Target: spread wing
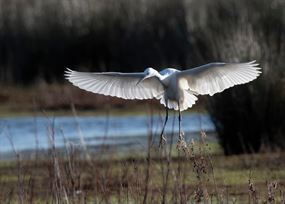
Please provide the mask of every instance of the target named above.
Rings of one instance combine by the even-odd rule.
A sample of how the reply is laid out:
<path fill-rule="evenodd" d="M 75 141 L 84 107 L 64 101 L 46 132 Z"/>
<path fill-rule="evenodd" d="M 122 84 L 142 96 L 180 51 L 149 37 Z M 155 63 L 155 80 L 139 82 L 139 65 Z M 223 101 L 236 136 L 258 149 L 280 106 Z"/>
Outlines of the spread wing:
<path fill-rule="evenodd" d="M 80 88 L 94 93 L 101 94 L 109 96 L 113 96 L 125 99 L 145 99 L 160 98 L 164 91 L 164 89 L 160 81 L 155 77 L 151 77 L 144 80 L 138 83 L 140 79 L 141 79 L 145 76 L 144 73 L 127 73 L 109 72 L 97 73 L 83 72 L 79 72 L 68 69 L 65 72 L 65 77 L 74 85 Z"/>
<path fill-rule="evenodd" d="M 261 71 L 258 71 L 262 68 L 257 67 L 258 65 L 254 61 L 246 63 L 212 63 L 208 64 L 195 68 L 179 72 L 177 75 L 181 79 L 188 82 L 188 87 L 192 91 L 197 94 L 205 94 L 214 95 L 214 94 L 222 91 L 235 85 L 247 83 L 255 79 L 260 75 Z"/>

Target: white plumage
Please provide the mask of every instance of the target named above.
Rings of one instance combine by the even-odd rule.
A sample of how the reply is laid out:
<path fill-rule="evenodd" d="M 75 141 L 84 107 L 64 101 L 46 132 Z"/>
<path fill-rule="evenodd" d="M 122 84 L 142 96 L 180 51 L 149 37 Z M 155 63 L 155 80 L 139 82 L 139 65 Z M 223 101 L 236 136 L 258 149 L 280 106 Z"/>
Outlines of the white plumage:
<path fill-rule="evenodd" d="M 187 80 L 189 85 L 190 90 L 202 95 L 207 94 L 211 95 L 211 96 L 235 85 L 244 84 L 249 82 L 255 79 L 260 75 L 261 71 L 258 71 L 262 68 L 257 67 L 258 65 L 254 61 L 247 63 L 212 63 L 208 64 L 192 69 L 183 71 L 179 73 L 179 77 Z"/>
<path fill-rule="evenodd" d="M 159 99 L 161 104 L 168 108 L 183 111 L 191 107 L 198 98 L 194 95 L 205 94 L 213 95 L 220 92 L 235 85 L 247 83 L 257 78 L 261 72 L 254 60 L 253 61 L 246 63 L 211 63 L 195 68 L 181 71 L 171 68 L 167 68 L 160 72 L 158 72 L 152 68 L 147 68 L 144 72 L 138 73 L 129 73 L 107 72 L 100 73 L 78 72 L 67 69 L 65 73 L 66 78 L 73 84 L 80 88 L 94 93 L 117 97 L 125 99 L 150 99 L 154 98 Z"/>
<path fill-rule="evenodd" d="M 68 80 L 76 86 L 80 88 L 94 93 L 101 94 L 109 96 L 113 96 L 125 99 L 150 99 L 158 97 L 164 92 L 164 89 L 158 78 L 153 77 L 145 80 L 140 83 L 137 82 L 146 75 L 143 73 L 118 73 L 114 72 L 100 73 L 95 73 L 81 72 L 73 71 L 67 68 L 65 75 Z"/>
<path fill-rule="evenodd" d="M 181 112 L 191 107 L 197 99 L 196 95 L 210 94 L 211 96 L 235 85 L 247 83 L 257 78 L 261 73 L 260 69 L 256 63 L 253 61 L 246 63 L 211 63 L 195 68 L 181 71 L 171 68 L 164 69 L 160 73 L 152 68 L 148 68 L 142 73 L 126 73 L 110 72 L 100 73 L 78 72 L 67 69 L 65 73 L 66 78 L 73 84 L 80 88 L 94 93 L 118 97 L 125 99 L 150 99 L 155 98 L 160 100 L 160 103 L 166 107 L 166 116 L 163 128 L 160 137 L 160 146 L 165 139 L 163 135 L 168 118 L 168 109 L 172 109 L 179 110 L 179 141 L 183 143 L 184 139 L 181 133 Z"/>

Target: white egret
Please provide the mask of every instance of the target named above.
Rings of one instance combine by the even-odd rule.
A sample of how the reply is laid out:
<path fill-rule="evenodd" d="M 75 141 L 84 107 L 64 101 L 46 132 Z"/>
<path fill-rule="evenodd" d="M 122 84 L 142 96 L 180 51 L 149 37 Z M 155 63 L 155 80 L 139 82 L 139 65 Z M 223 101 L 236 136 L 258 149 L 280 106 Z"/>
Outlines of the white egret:
<path fill-rule="evenodd" d="M 203 95 L 208 94 L 211 96 L 235 85 L 247 83 L 257 78 L 261 72 L 255 61 L 244 63 L 211 63 L 198 67 L 182 71 L 171 68 L 167 68 L 159 72 L 152 68 L 147 68 L 144 72 L 134 73 L 104 72 L 101 73 L 79 72 L 67 69 L 65 73 L 66 78 L 74 85 L 80 88 L 94 93 L 117 97 L 125 99 L 150 99 L 154 98 L 160 100 L 160 103 L 164 105 L 166 109 L 166 118 L 160 136 L 160 146 L 162 142 L 164 130 L 168 119 L 168 109 L 173 109 L 179 111 L 179 137 L 181 137 L 181 111 L 191 108 L 197 99 L 196 95 Z"/>

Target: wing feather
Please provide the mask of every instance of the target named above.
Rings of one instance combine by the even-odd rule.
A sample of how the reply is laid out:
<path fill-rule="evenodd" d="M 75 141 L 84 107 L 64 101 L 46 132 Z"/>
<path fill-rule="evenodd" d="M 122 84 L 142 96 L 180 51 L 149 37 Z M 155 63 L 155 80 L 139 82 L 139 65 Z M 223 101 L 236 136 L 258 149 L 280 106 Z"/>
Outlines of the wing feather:
<path fill-rule="evenodd" d="M 177 74 L 179 79 L 186 79 L 190 90 L 196 93 L 204 95 L 205 94 L 213 95 L 222 91 L 235 85 L 244 84 L 249 82 L 257 78 L 261 73 L 260 69 L 256 63 L 253 60 L 252 62 L 242 63 L 212 63 L 208 64 L 195 68 L 187 70 L 182 71 Z"/>
<path fill-rule="evenodd" d="M 141 78 L 145 77 L 144 73 L 126 73 L 112 72 L 100 73 L 80 72 L 74 71 L 68 68 L 65 72 L 65 76 L 71 83 L 80 88 L 94 93 L 117 97 L 125 99 L 144 99 L 161 98 L 164 91 L 164 88 L 159 79 L 155 77 L 151 77 L 144 80 L 137 84 Z"/>

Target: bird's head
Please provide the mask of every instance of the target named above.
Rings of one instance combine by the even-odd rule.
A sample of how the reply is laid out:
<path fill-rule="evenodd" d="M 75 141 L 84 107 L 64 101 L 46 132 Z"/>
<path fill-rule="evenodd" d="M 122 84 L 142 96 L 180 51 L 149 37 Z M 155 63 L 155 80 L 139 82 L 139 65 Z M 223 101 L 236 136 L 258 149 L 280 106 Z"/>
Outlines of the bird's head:
<path fill-rule="evenodd" d="M 157 71 L 154 69 L 150 67 L 149 67 L 145 69 L 144 73 L 144 77 L 140 79 L 137 83 L 138 84 L 145 80 L 146 79 L 151 77 L 156 76 Z"/>

